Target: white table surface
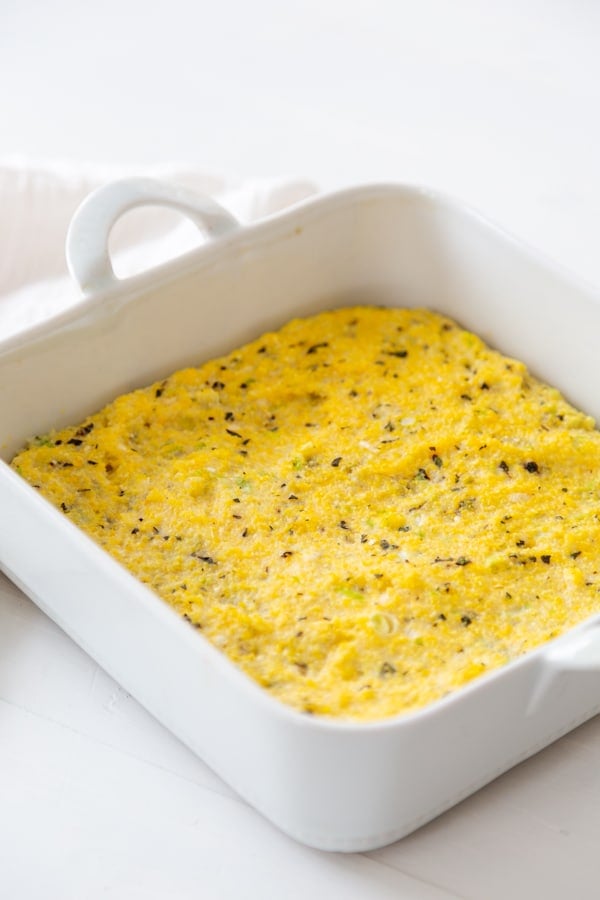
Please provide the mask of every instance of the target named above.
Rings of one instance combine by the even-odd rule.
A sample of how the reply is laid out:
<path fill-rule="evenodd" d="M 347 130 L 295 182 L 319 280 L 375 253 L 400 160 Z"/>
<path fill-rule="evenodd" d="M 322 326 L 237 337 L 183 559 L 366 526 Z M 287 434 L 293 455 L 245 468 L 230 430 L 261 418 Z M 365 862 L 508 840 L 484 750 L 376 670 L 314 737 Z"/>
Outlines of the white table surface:
<path fill-rule="evenodd" d="M 401 180 L 431 184 L 463 198 L 588 280 L 600 286 L 600 6 L 590 0 L 508 0 L 502 4 L 461 0 L 308 0 L 302 2 L 223 0 L 218 4 L 186 0 L 108 0 L 92 5 L 69 0 L 3 0 L 0 10 L 0 151 L 27 157 L 141 163 L 184 160 L 207 170 L 244 176 L 292 174 L 309 176 L 325 189 L 366 181 Z M 0 576 L 0 898 L 175 898 L 345 898 L 439 900 L 456 896 L 476 900 L 594 898 L 600 896 L 600 719 L 593 720 L 405 840 L 380 851 L 345 856 L 315 852 L 295 844 L 262 819 L 137 704 L 8 581 Z"/>

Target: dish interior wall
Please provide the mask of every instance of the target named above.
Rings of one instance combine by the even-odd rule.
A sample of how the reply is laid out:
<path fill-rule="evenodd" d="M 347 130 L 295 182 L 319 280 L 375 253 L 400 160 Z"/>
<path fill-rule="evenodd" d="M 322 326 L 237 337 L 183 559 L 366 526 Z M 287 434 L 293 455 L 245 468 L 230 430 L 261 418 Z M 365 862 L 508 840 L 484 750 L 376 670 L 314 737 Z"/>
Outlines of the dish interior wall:
<path fill-rule="evenodd" d="M 185 365 L 193 365 L 231 349 L 292 318 L 333 306 L 361 303 L 428 306 L 449 315 L 504 352 L 523 359 L 537 375 L 560 388 L 570 400 L 593 415 L 600 416 L 600 397 L 593 387 L 597 369 L 594 335 L 600 324 L 599 308 L 591 298 L 470 214 L 415 192 L 400 189 L 359 194 L 357 199 L 307 207 L 208 248 L 123 285 L 114 296 L 89 302 L 67 322 L 50 323 L 42 335 L 0 355 L 0 456 L 7 461 L 29 436 L 79 421 L 121 393 L 152 382 Z"/>

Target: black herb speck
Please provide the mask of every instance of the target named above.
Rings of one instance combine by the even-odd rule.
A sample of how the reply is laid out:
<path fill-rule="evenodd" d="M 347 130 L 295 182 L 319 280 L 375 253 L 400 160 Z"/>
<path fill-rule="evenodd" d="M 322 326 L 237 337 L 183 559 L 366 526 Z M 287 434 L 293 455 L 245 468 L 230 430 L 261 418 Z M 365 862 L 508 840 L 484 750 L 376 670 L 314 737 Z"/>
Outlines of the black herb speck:
<path fill-rule="evenodd" d="M 524 468 L 530 473 L 539 473 L 539 468 L 538 464 L 534 461 L 529 461 L 524 464 Z"/>
<path fill-rule="evenodd" d="M 347 520 L 340 520 L 339 525 L 339 527 L 345 530 L 350 530 L 350 527 L 346 521 Z"/>
<path fill-rule="evenodd" d="M 499 463 L 499 468 L 503 471 L 508 474 L 509 470 L 509 467 L 507 463 L 503 460 Z"/>
<path fill-rule="evenodd" d="M 224 389 L 225 388 L 225 384 L 223 382 L 219 381 L 214 381 L 211 386 L 213 390 L 220 391 Z"/>
<path fill-rule="evenodd" d="M 83 442 L 83 440 L 78 438 L 72 438 L 67 441 L 67 444 L 70 444 L 76 446 L 80 446 Z"/>
<path fill-rule="evenodd" d="M 455 564 L 462 567 L 466 566 L 470 564 L 471 560 L 470 560 L 463 556 L 462 556 L 457 559 Z"/>
<path fill-rule="evenodd" d="M 200 555 L 200 553 L 194 552 L 190 555 L 210 565 L 216 565 L 216 561 L 211 556 L 205 555 Z"/>
<path fill-rule="evenodd" d="M 385 351 L 385 355 L 400 358 L 406 358 L 408 354 L 408 351 L 404 349 L 396 351 Z"/>
<path fill-rule="evenodd" d="M 443 466 L 443 462 L 442 460 L 438 454 L 433 454 L 432 459 L 434 463 L 438 468 Z"/>
<path fill-rule="evenodd" d="M 316 353 L 319 349 L 328 347 L 330 343 L 326 342 L 321 342 L 316 344 L 315 344 L 308 348 L 306 352 L 308 356 L 309 355 Z"/>
<path fill-rule="evenodd" d="M 472 622 L 472 620 L 469 616 L 465 614 L 465 615 L 461 616 L 461 623 L 466 627 L 470 626 Z"/>
<path fill-rule="evenodd" d="M 242 435 L 232 429 L 226 428 L 226 433 L 230 435 L 231 436 L 238 438 L 242 438 Z"/>
<path fill-rule="evenodd" d="M 342 457 L 337 457 L 332 460 L 331 465 L 333 467 L 338 467 L 342 459 Z"/>
<path fill-rule="evenodd" d="M 550 564 L 551 560 L 551 555 L 547 554 L 543 554 L 540 558 L 541 558 L 542 562 L 546 564 Z"/>
<path fill-rule="evenodd" d="M 292 554 L 293 556 L 293 551 L 288 550 L 286 551 L 285 551 L 281 554 L 282 558 L 287 558 L 291 557 Z"/>
<path fill-rule="evenodd" d="M 575 551 L 571 553 L 570 556 L 573 559 L 575 559 L 581 555 L 581 551 Z"/>
<path fill-rule="evenodd" d="M 225 417 L 224 417 L 226 421 L 232 421 L 234 420 L 234 416 L 233 412 L 229 411 L 228 411 L 225 413 Z"/>

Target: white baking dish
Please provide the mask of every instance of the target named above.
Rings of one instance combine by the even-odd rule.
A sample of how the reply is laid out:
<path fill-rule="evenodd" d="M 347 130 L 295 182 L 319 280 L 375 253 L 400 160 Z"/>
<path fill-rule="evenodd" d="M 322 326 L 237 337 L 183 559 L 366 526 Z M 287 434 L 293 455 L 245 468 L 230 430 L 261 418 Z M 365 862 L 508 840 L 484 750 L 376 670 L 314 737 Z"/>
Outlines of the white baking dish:
<path fill-rule="evenodd" d="M 252 227 L 242 228 L 211 202 L 148 181 L 132 180 L 110 186 L 89 198 L 72 225 L 68 247 L 70 266 L 85 295 L 79 307 L 0 345 L 0 445 L 5 462 L 31 436 L 84 418 L 114 396 L 230 349 L 293 317 L 336 305 L 363 303 L 429 306 L 456 319 L 504 352 L 523 359 L 537 375 L 551 382 L 588 413 L 600 417 L 599 369 L 596 336 L 600 331 L 599 298 L 471 212 L 433 193 L 394 185 L 362 188 L 318 199 Z M 304 715 L 279 703 L 253 682 L 0 461 L 0 563 L 4 571 L 115 678 L 262 813 L 299 841 L 324 849 L 352 851 L 375 848 L 403 836 L 600 710 L 600 617 L 421 711 L 377 723 L 355 724 Z M 182 259 L 122 283 L 113 274 L 106 248 L 110 226 L 126 209 L 148 202 L 181 208 L 215 239 Z"/>

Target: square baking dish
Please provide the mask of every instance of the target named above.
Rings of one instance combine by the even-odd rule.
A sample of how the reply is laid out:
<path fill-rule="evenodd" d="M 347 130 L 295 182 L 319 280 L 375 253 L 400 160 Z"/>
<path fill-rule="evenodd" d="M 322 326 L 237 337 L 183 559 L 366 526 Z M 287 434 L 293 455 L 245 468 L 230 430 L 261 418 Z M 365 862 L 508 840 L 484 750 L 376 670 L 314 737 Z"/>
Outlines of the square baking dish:
<path fill-rule="evenodd" d="M 6 463 L 30 436 L 82 420 L 114 397 L 225 352 L 295 317 L 342 305 L 367 304 L 428 307 L 453 318 L 504 353 L 522 359 L 537 376 L 559 388 L 571 402 L 596 418 L 600 417 L 599 368 L 595 336 L 600 330 L 599 297 L 473 212 L 428 190 L 386 185 L 353 189 L 313 200 L 251 227 L 242 227 L 212 201 L 146 179 L 131 179 L 104 187 L 86 201 L 74 219 L 68 238 L 68 260 L 84 296 L 77 307 L 0 345 L 0 566 L 29 596 L 128 691 L 264 815 L 297 840 L 324 850 L 356 851 L 376 848 L 402 837 L 600 710 L 600 616 L 420 711 L 376 722 L 356 723 L 305 715 L 276 701 L 23 481 Z M 205 246 L 150 272 L 122 281 L 114 275 L 107 248 L 111 226 L 127 209 L 150 204 L 171 206 L 191 218 L 209 238 Z"/>

